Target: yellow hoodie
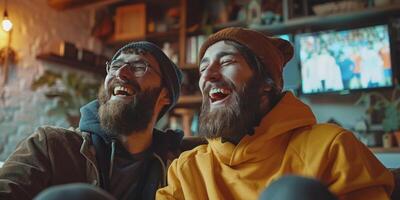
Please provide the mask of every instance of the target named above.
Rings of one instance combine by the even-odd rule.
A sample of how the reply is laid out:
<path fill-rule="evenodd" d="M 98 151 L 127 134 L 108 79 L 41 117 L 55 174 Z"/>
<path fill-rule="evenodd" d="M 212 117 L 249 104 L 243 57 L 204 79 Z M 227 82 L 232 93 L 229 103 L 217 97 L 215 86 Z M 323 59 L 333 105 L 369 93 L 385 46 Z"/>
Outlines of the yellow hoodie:
<path fill-rule="evenodd" d="M 157 191 L 156 199 L 211 199 L 215 200 L 226 199 L 257 199 L 262 191 L 274 180 L 286 174 L 292 174 L 313 177 L 328 185 L 329 189 L 341 199 L 361 200 L 368 199 L 380 200 L 389 199 L 394 183 L 392 175 L 375 157 L 367 148 L 354 137 L 352 133 L 338 126 L 330 124 L 317 124 L 314 116 L 309 107 L 300 101 L 290 93 L 286 93 L 280 102 L 264 117 L 252 136 L 247 135 L 236 146 L 228 142 L 222 143 L 220 139 L 209 140 L 209 144 L 200 146 L 190 151 L 182 153 L 180 157 L 171 164 L 168 173 L 168 186 Z"/>

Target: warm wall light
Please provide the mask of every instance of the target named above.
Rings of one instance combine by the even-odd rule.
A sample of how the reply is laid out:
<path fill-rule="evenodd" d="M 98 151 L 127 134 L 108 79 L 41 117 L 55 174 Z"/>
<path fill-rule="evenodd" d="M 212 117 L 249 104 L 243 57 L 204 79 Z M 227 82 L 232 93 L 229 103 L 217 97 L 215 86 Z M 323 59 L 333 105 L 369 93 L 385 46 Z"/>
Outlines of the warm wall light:
<path fill-rule="evenodd" d="M 7 32 L 8 32 L 12 29 L 13 25 L 11 21 L 8 19 L 8 15 L 6 10 L 5 10 L 2 22 L 1 23 L 2 29 Z"/>
<path fill-rule="evenodd" d="M 7 84 L 9 67 L 9 55 L 12 50 L 10 47 L 11 41 L 11 33 L 13 25 L 11 21 L 8 19 L 7 4 L 7 0 L 5 0 L 5 4 L 4 11 L 3 19 L 1 23 L 2 28 L 6 33 L 7 31 L 8 37 L 7 44 L 0 56 L 1 60 L 3 60 L 3 67 L 2 65 L 3 70 L 2 70 L 4 75 L 3 76 L 3 85 Z"/>
<path fill-rule="evenodd" d="M 7 0 L 5 0 L 5 6 L 4 10 L 3 19 L 1 23 L 2 29 L 7 32 L 8 32 L 12 29 L 13 25 L 11 21 L 10 21 L 8 17 L 7 6 Z"/>

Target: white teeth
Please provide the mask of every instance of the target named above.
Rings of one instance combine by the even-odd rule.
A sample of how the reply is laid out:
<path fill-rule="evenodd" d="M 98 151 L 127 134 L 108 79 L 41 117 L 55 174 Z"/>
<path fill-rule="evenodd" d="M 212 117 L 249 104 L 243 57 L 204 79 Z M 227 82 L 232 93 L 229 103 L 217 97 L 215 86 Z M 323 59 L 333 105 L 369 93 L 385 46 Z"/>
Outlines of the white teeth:
<path fill-rule="evenodd" d="M 114 89 L 114 95 L 117 94 L 118 91 L 123 91 L 127 93 L 129 95 L 133 95 L 133 90 L 129 88 L 121 86 L 116 86 Z"/>
<path fill-rule="evenodd" d="M 227 95 L 231 93 L 232 92 L 228 89 L 222 88 L 212 88 L 209 93 L 210 96 L 216 93 L 221 93 Z"/>

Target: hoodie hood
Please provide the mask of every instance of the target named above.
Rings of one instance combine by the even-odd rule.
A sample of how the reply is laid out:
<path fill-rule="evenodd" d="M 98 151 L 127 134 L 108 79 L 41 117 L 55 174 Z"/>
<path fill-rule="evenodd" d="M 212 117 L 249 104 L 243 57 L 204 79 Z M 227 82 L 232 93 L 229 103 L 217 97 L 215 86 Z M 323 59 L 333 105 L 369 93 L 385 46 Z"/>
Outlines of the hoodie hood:
<path fill-rule="evenodd" d="M 309 107 L 297 98 L 291 92 L 287 92 L 274 108 L 263 117 L 258 127 L 255 127 L 255 133 L 252 135 L 245 135 L 237 146 L 228 142 L 221 143 L 221 138 L 211 139 L 209 141 L 210 146 L 220 160 L 224 163 L 230 166 L 238 165 L 244 162 L 254 162 L 265 159 L 274 154 L 274 152 L 286 147 L 288 141 L 293 130 L 304 127 L 310 126 L 316 124 L 316 120 L 314 115 Z"/>
<path fill-rule="evenodd" d="M 79 124 L 79 129 L 82 131 L 91 133 L 100 136 L 106 143 L 110 143 L 112 138 L 109 134 L 107 134 L 105 130 L 101 127 L 99 118 L 98 113 L 99 105 L 100 107 L 98 100 L 95 100 L 87 104 L 80 109 L 81 116 Z"/>

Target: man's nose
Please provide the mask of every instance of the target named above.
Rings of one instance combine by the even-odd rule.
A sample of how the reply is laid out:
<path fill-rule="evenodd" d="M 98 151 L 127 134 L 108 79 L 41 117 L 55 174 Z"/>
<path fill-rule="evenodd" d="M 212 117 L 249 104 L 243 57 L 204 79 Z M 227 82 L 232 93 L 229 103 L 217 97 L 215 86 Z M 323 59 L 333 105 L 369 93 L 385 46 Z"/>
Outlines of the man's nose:
<path fill-rule="evenodd" d="M 216 81 L 220 80 L 222 76 L 221 74 L 220 67 L 215 64 L 212 64 L 207 68 L 203 74 L 203 77 L 205 81 L 215 82 Z"/>
<path fill-rule="evenodd" d="M 129 65 L 125 65 L 121 67 L 116 71 L 115 76 L 124 81 L 130 81 L 130 80 L 133 76 L 132 77 L 132 73 L 128 66 Z"/>

